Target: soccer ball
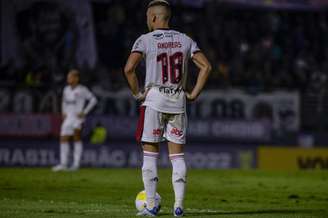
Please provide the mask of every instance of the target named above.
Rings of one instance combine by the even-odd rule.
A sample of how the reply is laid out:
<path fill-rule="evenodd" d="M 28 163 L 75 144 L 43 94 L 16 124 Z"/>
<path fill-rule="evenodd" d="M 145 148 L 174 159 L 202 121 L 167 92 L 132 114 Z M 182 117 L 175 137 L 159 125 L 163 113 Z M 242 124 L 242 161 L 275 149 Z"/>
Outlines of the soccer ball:
<path fill-rule="evenodd" d="M 146 193 L 144 190 L 142 191 L 137 194 L 135 202 L 136 208 L 138 211 L 142 211 L 146 206 L 147 208 L 146 199 Z M 155 201 L 155 206 L 159 208 L 160 208 L 161 198 L 159 194 L 157 193 L 156 192 Z"/>

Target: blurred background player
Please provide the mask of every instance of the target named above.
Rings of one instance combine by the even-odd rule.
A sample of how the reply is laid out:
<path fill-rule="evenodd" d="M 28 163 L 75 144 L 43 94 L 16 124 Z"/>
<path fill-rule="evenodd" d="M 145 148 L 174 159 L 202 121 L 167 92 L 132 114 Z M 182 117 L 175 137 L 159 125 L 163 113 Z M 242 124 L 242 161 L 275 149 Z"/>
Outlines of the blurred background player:
<path fill-rule="evenodd" d="M 186 100 L 193 101 L 198 97 L 206 82 L 211 68 L 210 63 L 192 39 L 180 32 L 169 29 L 169 22 L 171 15 L 170 4 L 164 0 L 155 0 L 148 3 L 147 16 L 147 22 L 150 33 L 143 35 L 138 38 L 133 46 L 132 51 L 128 59 L 124 70 L 128 83 L 133 94 L 136 99 L 143 102 L 140 111 L 140 117 L 136 136 L 138 141 L 142 143 L 144 154 L 142 170 L 142 176 L 147 197 L 147 207 L 136 215 L 143 216 L 156 216 L 160 208 L 156 208 L 154 203 L 158 179 L 157 168 L 157 161 L 159 153 L 159 143 L 166 139 L 168 142 L 169 156 L 173 166 L 172 179 L 173 187 L 175 194 L 175 201 L 173 211 L 174 216 L 183 216 L 183 204 L 186 180 L 186 167 L 183 150 L 185 142 L 187 120 L 186 111 Z M 196 84 L 190 93 L 184 91 L 187 79 L 187 64 L 190 57 L 199 69 L 199 72 Z M 142 93 L 139 87 L 135 70 L 144 56 L 146 60 L 146 76 L 145 83 L 146 91 Z"/>
<path fill-rule="evenodd" d="M 92 109 L 96 105 L 97 101 L 94 95 L 90 92 L 88 88 L 80 84 L 79 85 L 80 75 L 79 70 L 73 69 L 68 72 L 67 78 L 67 83 L 68 85 L 64 88 L 62 102 L 62 108 L 63 122 L 61 127 L 60 138 L 60 164 L 52 168 L 53 171 L 71 170 L 73 171 L 79 169 L 81 156 L 82 156 L 83 146 L 81 138 L 81 133 L 82 125 L 85 119 L 85 117 Z M 74 145 L 73 160 L 73 164 L 69 167 L 70 146 L 69 145 L 70 139 L 73 139 Z"/>

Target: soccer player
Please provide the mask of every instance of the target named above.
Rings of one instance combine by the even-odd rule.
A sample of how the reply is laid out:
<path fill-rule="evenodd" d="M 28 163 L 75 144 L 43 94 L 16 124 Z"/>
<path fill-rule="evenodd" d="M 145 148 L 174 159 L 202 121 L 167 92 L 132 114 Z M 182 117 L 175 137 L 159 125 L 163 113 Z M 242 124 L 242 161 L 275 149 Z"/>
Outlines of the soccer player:
<path fill-rule="evenodd" d="M 81 156 L 82 156 L 83 146 L 81 138 L 81 133 L 82 125 L 85 119 L 85 117 L 92 109 L 96 105 L 97 101 L 95 97 L 88 89 L 88 88 L 80 84 L 79 85 L 80 74 L 78 70 L 73 69 L 68 72 L 67 78 L 67 83 L 68 85 L 64 88 L 62 102 L 62 110 L 63 122 L 61 127 L 60 138 L 60 161 L 59 165 L 53 167 L 52 170 L 55 171 L 70 170 L 74 171 L 79 169 Z M 73 163 L 70 167 L 68 166 L 69 162 L 70 149 L 69 144 L 71 138 L 74 142 Z"/>
<path fill-rule="evenodd" d="M 154 202 L 158 180 L 157 165 L 157 161 L 159 154 L 159 143 L 164 140 L 168 140 L 169 157 L 173 166 L 172 179 L 173 187 L 175 195 L 175 201 L 173 209 L 174 216 L 183 216 L 183 203 L 185 191 L 186 177 L 186 167 L 183 150 L 185 142 L 187 121 L 186 108 L 186 100 L 193 101 L 198 97 L 206 82 L 211 69 L 210 63 L 194 41 L 186 35 L 177 31 L 169 29 L 169 22 L 171 15 L 170 4 L 164 0 L 155 0 L 148 3 L 147 16 L 147 23 L 150 32 L 139 37 L 134 44 L 130 55 L 125 66 L 124 72 L 133 95 L 138 101 L 143 102 L 140 111 L 140 115 L 136 137 L 142 143 L 144 156 L 143 157 L 142 176 L 145 190 L 147 197 L 147 207 L 136 215 L 143 216 L 156 216 L 159 210 L 156 206 Z M 195 85 L 190 93 L 184 90 L 187 78 L 187 68 L 189 57 L 199 69 L 198 79 Z M 146 66 L 145 91 L 140 90 L 135 70 L 142 58 L 145 58 Z"/>

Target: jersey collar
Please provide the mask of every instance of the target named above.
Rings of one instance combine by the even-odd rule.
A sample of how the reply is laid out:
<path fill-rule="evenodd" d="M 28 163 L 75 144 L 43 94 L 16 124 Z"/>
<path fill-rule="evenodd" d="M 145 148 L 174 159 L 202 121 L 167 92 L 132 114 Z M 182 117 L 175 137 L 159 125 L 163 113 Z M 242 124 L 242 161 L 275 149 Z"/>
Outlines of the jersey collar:
<path fill-rule="evenodd" d="M 155 29 L 155 31 L 158 30 L 170 30 L 170 28 L 159 28 Z"/>

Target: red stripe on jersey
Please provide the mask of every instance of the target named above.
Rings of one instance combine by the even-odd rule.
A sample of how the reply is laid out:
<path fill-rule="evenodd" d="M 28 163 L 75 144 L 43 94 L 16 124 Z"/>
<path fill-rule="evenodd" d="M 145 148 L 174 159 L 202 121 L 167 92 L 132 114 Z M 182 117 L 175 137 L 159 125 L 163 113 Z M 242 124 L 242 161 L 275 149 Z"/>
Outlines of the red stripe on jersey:
<path fill-rule="evenodd" d="M 144 125 L 145 114 L 146 106 L 141 106 L 139 112 L 140 110 L 139 118 L 137 126 L 137 128 L 135 136 L 138 143 L 141 143 L 142 135 L 143 135 Z"/>

